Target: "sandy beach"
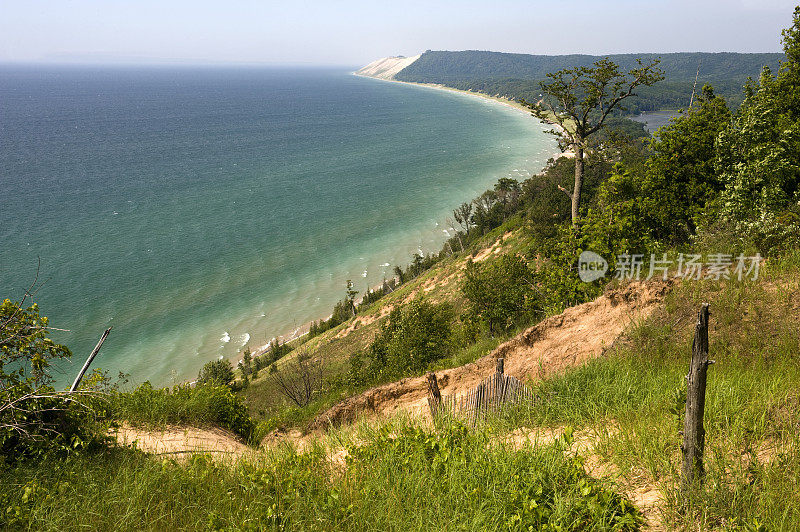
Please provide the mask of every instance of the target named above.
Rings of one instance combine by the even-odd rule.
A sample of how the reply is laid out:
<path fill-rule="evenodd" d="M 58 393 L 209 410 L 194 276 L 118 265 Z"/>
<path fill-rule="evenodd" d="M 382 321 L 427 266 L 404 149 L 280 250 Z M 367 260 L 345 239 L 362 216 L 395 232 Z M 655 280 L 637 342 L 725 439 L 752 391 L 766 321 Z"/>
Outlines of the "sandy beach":
<path fill-rule="evenodd" d="M 436 90 L 442 90 L 454 93 L 458 93 L 503 105 L 528 115 L 535 119 L 540 120 L 531 113 L 530 109 L 515 100 L 483 93 L 458 89 L 439 84 L 403 81 L 395 79 L 394 75 L 417 59 L 419 55 L 407 58 L 384 58 L 376 61 L 354 72 L 355 76 L 421 87 Z M 554 152 L 553 158 L 564 157 L 574 157 L 574 153 L 570 151 L 561 152 Z M 555 129 L 561 129 L 558 124 L 541 121 L 546 125 Z M 390 64 L 394 61 L 395 65 Z"/>
<path fill-rule="evenodd" d="M 529 115 L 534 118 L 529 109 L 516 101 L 497 96 L 492 96 L 487 94 L 457 89 L 440 84 L 413 82 L 403 81 L 390 78 L 376 77 L 354 72 L 353 75 L 377 80 L 403 84 L 432 89 L 458 93 L 498 103 Z"/>

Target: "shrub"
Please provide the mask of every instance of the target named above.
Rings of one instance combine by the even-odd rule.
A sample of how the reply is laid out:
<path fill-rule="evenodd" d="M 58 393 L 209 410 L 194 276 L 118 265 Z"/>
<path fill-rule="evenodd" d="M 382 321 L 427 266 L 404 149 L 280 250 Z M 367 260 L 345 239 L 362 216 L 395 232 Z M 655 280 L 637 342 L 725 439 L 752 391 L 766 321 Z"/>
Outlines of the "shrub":
<path fill-rule="evenodd" d="M 233 367 L 230 361 L 226 359 L 221 359 L 206 363 L 201 370 L 198 376 L 197 383 L 200 384 L 229 385 L 234 379 Z"/>
<path fill-rule="evenodd" d="M 350 377 L 354 384 L 361 384 L 379 379 L 393 377 L 423 370 L 433 362 L 450 354 L 453 346 L 453 309 L 448 303 L 434 304 L 420 298 L 394 309 L 366 353 L 351 357 L 351 366 Z"/>
<path fill-rule="evenodd" d="M 48 318 L 40 316 L 37 304 L 25 307 L 23 302 L 12 302 L 6 298 L 0 307 L 0 461 L 36 456 L 53 451 L 64 453 L 86 448 L 104 440 L 94 409 L 103 409 L 96 396 L 84 387 L 76 393 L 58 392 L 52 387 L 48 369 L 52 360 L 69 358 L 72 354 L 67 347 L 55 343 L 48 336 Z"/>
<path fill-rule="evenodd" d="M 476 320 L 486 323 L 491 333 L 498 331 L 504 332 L 516 324 L 525 323 L 542 313 L 541 299 L 538 295 L 536 277 L 523 258 L 515 255 L 504 255 L 494 260 L 478 264 L 468 260 L 461 289 L 470 304 L 469 314 Z"/>

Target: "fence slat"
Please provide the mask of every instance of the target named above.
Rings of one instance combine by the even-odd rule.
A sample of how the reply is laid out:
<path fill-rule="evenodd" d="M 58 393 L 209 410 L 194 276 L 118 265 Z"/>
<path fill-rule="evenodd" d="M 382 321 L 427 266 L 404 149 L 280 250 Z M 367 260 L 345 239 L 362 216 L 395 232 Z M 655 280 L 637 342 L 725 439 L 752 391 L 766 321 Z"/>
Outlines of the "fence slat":
<path fill-rule="evenodd" d="M 429 375 L 428 388 L 428 403 L 434 418 L 444 415 L 459 416 L 467 419 L 473 424 L 485 417 L 488 412 L 499 412 L 505 404 L 516 403 L 533 398 L 532 392 L 519 379 L 503 373 L 503 359 L 498 359 L 497 372 L 481 381 L 477 386 L 458 396 L 442 396 L 435 381 L 435 375 Z"/>

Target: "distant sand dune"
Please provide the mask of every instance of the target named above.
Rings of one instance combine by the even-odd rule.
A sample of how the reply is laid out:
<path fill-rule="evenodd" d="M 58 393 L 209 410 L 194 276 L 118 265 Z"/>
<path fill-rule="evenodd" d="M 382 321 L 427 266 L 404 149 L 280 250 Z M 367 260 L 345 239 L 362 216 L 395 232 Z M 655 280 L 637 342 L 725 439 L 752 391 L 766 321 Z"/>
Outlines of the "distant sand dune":
<path fill-rule="evenodd" d="M 355 74 L 365 76 L 388 80 L 392 80 L 396 74 L 416 61 L 421 55 L 416 55 L 411 57 L 406 57 L 400 56 L 383 58 L 375 61 L 356 71 Z"/>

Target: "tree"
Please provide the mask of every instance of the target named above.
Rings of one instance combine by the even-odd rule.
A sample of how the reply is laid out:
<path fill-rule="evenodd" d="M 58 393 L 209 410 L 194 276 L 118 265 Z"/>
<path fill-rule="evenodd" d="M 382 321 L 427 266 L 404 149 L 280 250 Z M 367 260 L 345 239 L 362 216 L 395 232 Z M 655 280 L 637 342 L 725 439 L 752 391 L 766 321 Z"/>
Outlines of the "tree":
<path fill-rule="evenodd" d="M 276 363 L 270 367 L 269 378 L 280 393 L 289 399 L 299 407 L 305 407 L 310 403 L 322 380 L 322 364 L 319 359 L 315 359 L 304 353 L 300 353 L 292 359 L 286 362 L 279 370 Z"/>
<path fill-rule="evenodd" d="M 243 357 L 242 362 L 244 373 L 248 375 L 252 373 L 252 355 L 250 347 L 246 347 L 243 352 Z"/>
<path fill-rule="evenodd" d="M 484 234 L 495 227 L 499 226 L 502 222 L 502 213 L 498 213 L 496 209 L 498 202 L 498 195 L 494 190 L 490 189 L 485 191 L 473 201 L 474 207 L 474 213 L 472 216 L 472 222 L 478 228 L 480 232 Z"/>
<path fill-rule="evenodd" d="M 514 204 L 518 198 L 521 190 L 520 184 L 516 179 L 504 177 L 499 179 L 495 185 L 494 190 L 500 203 L 504 205 Z"/>
<path fill-rule="evenodd" d="M 487 324 L 492 334 L 499 330 L 505 332 L 514 324 L 526 321 L 541 312 L 541 302 L 538 296 L 535 277 L 523 258 L 516 255 L 506 254 L 490 262 L 476 263 L 468 260 L 461 288 L 462 292 L 469 302 L 469 312 L 472 317 Z"/>
<path fill-rule="evenodd" d="M 451 348 L 453 311 L 451 306 L 445 303 L 434 304 L 420 298 L 392 310 L 387 321 L 381 328 L 380 332 L 369 348 L 373 374 L 399 375 L 411 371 L 418 371 L 427 367 L 430 363 L 447 355 Z"/>
<path fill-rule="evenodd" d="M 767 252 L 772 248 L 799 242 L 800 228 L 800 6 L 794 10 L 792 26 L 783 32 L 784 51 L 787 59 L 783 62 L 777 75 L 773 75 L 769 68 L 764 68 L 758 81 L 745 86 L 745 100 L 730 125 L 720 134 L 717 145 L 716 168 L 725 186 L 720 199 L 720 216 L 734 225 L 738 237 L 745 237 L 756 244 L 762 252 Z"/>
<path fill-rule="evenodd" d="M 656 232 L 653 220 L 654 213 L 649 212 L 650 198 L 644 198 L 641 175 L 626 167 L 624 163 L 618 163 L 607 179 L 601 185 L 593 203 L 583 220 L 581 233 L 576 243 L 581 250 L 590 250 L 610 259 L 624 253 L 640 253 L 645 255 L 655 251 L 656 246 L 650 235 Z"/>
<path fill-rule="evenodd" d="M 717 197 L 723 186 L 714 165 L 715 155 L 715 143 L 720 131 L 728 127 L 730 120 L 730 113 L 723 98 L 715 95 L 711 87 L 706 84 L 692 107 L 657 131 L 650 144 L 651 155 L 646 164 L 646 169 L 637 198 L 643 214 L 647 220 L 646 226 L 653 237 L 668 244 L 684 244 L 696 231 L 697 218 L 704 210 L 707 204 Z"/>
<path fill-rule="evenodd" d="M 97 426 L 95 397 L 97 393 L 88 389 L 99 379 L 91 378 L 77 392 L 57 392 L 52 385 L 52 379 L 48 370 L 52 361 L 71 357 L 70 349 L 47 338 L 50 330 L 48 318 L 40 315 L 37 304 L 26 306 L 25 302 L 31 293 L 34 283 L 19 303 L 5 299 L 0 306 L 0 463 L 5 459 L 12 460 L 43 453 L 54 449 L 60 452 L 73 452 L 103 439 Z"/>
<path fill-rule="evenodd" d="M 243 357 L 238 365 L 242 375 L 244 383 L 247 384 L 251 378 L 255 379 L 257 375 L 257 368 L 254 368 L 253 359 L 251 351 L 249 347 L 246 347 L 243 352 Z"/>
<path fill-rule="evenodd" d="M 558 129 L 549 132 L 557 137 L 562 151 L 571 147 L 574 151 L 574 184 L 571 192 L 563 187 L 559 188 L 568 195 L 571 201 L 571 216 L 573 226 L 577 226 L 580 216 L 580 204 L 584 170 L 584 152 L 589 138 L 602 129 L 606 120 L 613 111 L 621 108 L 620 102 L 635 95 L 634 90 L 640 86 L 649 86 L 663 79 L 663 72 L 657 67 L 659 59 L 645 65 L 637 59 L 638 66 L 624 75 L 617 64 L 606 58 L 595 62 L 592 67 L 576 67 L 547 74 L 548 81 L 539 82 L 544 98 L 532 104 L 523 99 L 521 103 L 531 109 L 533 115 L 542 120 L 557 125 Z"/>
<path fill-rule="evenodd" d="M 472 221 L 473 204 L 465 202 L 461 204 L 458 208 L 453 211 L 453 215 L 455 220 L 463 229 L 465 234 L 469 232 Z"/>
<path fill-rule="evenodd" d="M 220 359 L 206 363 L 201 370 L 198 376 L 197 384 L 229 385 L 234 379 L 233 367 L 230 361 L 226 359 Z"/>
<path fill-rule="evenodd" d="M 457 220 L 448 217 L 445 221 L 449 227 L 453 230 L 455 234 L 451 236 L 447 233 L 450 237 L 446 243 L 452 252 L 452 246 L 450 245 L 450 241 L 456 239 L 459 243 L 460 251 L 464 252 L 464 246 L 463 241 L 461 237 L 461 232 L 456 228 Z M 455 215 L 456 211 L 453 211 Z"/>
<path fill-rule="evenodd" d="M 355 298 L 359 292 L 354 289 L 354 283 L 348 279 L 346 285 L 346 299 L 352 312 L 352 316 L 355 316 L 357 312 L 355 302 Z"/>
<path fill-rule="evenodd" d="M 405 276 L 403 271 L 401 267 L 399 266 L 395 266 L 394 269 L 395 276 L 397 277 L 399 284 L 403 284 L 405 280 Z"/>

